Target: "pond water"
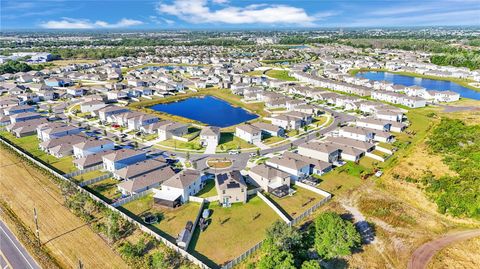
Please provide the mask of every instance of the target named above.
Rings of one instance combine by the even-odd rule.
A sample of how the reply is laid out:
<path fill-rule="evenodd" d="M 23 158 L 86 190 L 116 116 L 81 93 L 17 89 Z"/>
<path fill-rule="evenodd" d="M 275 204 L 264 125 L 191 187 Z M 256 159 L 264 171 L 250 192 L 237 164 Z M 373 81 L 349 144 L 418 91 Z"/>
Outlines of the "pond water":
<path fill-rule="evenodd" d="M 448 90 L 453 91 L 459 93 L 461 97 L 473 99 L 480 100 L 480 92 L 462 86 L 454 82 L 439 80 L 428 79 L 396 74 L 387 72 L 380 72 L 371 71 L 367 72 L 360 72 L 355 76 L 374 80 L 379 81 L 383 80 L 391 82 L 395 84 L 401 84 L 407 86 L 411 86 L 415 85 L 423 87 L 429 90 L 433 90 L 444 91 Z"/>
<path fill-rule="evenodd" d="M 258 116 L 247 111 L 240 107 L 236 107 L 225 101 L 211 96 L 206 96 L 202 97 L 192 97 L 181 101 L 163 104 L 159 104 L 149 107 L 154 110 L 195 120 L 213 126 L 222 127 L 226 127 L 234 125 L 257 118 Z"/>

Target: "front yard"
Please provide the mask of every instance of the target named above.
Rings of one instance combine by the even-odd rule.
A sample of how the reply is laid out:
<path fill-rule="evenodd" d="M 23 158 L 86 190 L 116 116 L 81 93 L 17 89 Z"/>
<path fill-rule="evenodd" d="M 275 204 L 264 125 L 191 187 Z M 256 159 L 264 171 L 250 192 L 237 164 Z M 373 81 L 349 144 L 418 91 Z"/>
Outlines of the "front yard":
<path fill-rule="evenodd" d="M 219 144 L 217 147 L 217 152 L 225 152 L 230 150 L 245 149 L 251 149 L 255 148 L 255 146 L 235 136 L 234 133 L 221 133 Z"/>
<path fill-rule="evenodd" d="M 195 255 L 203 258 L 208 257 L 209 260 L 207 264 L 216 267 L 215 264 L 221 265 L 238 256 L 265 238 L 265 231 L 274 221 L 279 219 L 278 215 L 264 202 L 260 198 L 255 196 L 249 200 L 246 204 L 234 204 L 229 208 L 223 208 L 213 201 L 205 206 L 213 211 L 210 218 L 210 224 L 206 230 L 202 232 L 198 229 L 196 229 L 189 247 L 189 251 Z"/>
<path fill-rule="evenodd" d="M 174 139 L 170 139 L 163 141 L 159 142 L 158 145 L 176 149 L 196 150 L 201 150 L 205 148 L 201 146 L 199 137 L 196 137 L 196 138 L 188 142 L 186 142 Z"/>

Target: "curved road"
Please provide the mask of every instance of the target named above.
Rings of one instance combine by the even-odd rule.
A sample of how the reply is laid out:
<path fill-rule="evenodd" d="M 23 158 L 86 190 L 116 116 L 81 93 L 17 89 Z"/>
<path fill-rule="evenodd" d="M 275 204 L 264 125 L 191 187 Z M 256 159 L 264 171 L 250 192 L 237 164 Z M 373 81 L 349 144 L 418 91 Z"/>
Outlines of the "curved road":
<path fill-rule="evenodd" d="M 426 243 L 421 246 L 415 250 L 408 264 L 408 269 L 422 269 L 426 268 L 429 262 L 434 255 L 443 248 L 449 245 L 457 242 L 466 240 L 480 235 L 480 229 L 475 230 L 470 230 L 449 234 L 442 237 Z"/>

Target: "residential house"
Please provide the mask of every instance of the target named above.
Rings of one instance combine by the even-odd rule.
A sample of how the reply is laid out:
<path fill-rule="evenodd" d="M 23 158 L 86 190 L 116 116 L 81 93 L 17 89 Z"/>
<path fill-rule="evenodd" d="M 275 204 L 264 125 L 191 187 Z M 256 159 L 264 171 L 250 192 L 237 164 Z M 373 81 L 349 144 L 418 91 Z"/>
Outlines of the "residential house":
<path fill-rule="evenodd" d="M 174 170 L 170 167 L 163 167 L 128 179 L 118 184 L 117 187 L 123 195 L 131 195 L 139 193 L 156 187 L 163 183 L 167 180 L 175 176 Z"/>
<path fill-rule="evenodd" d="M 239 170 L 234 170 L 230 172 L 217 174 L 215 177 L 215 183 L 218 196 L 220 204 L 225 207 L 230 207 L 232 203 L 245 203 L 247 200 L 247 186 L 243 177 Z"/>
<path fill-rule="evenodd" d="M 249 124 L 243 124 L 235 127 L 235 136 L 236 136 L 248 142 L 249 143 L 254 144 L 260 142 L 261 142 L 262 135 L 262 131 L 258 128 L 253 125 Z"/>
<path fill-rule="evenodd" d="M 208 145 L 212 147 L 216 147 L 218 145 L 220 138 L 220 127 L 208 126 L 203 128 L 202 129 L 200 133 L 200 142 L 203 146 L 207 146 Z"/>
<path fill-rule="evenodd" d="M 146 159 L 146 154 L 144 151 L 128 149 L 122 149 L 111 152 L 113 153 L 102 156 L 103 162 L 103 168 L 108 171 L 113 172 L 127 166 Z"/>
<path fill-rule="evenodd" d="M 155 192 L 154 199 L 155 203 L 167 206 L 174 207 L 189 201 L 189 197 L 196 194 L 203 188 L 202 175 L 199 171 L 195 170 L 184 170 L 179 173 L 172 176 L 172 177 L 161 183 L 161 190 Z"/>
<path fill-rule="evenodd" d="M 187 134 L 188 132 L 188 125 L 186 124 L 181 123 L 177 122 L 169 122 L 168 124 L 162 125 L 158 128 L 158 138 L 162 141 L 177 137 L 181 137 Z"/>
<path fill-rule="evenodd" d="M 109 150 L 113 150 L 114 148 L 114 144 L 112 141 L 105 139 L 95 139 L 91 138 L 78 144 L 73 145 L 73 153 L 76 158 L 82 158 L 91 154 L 92 154 L 103 151 Z"/>
<path fill-rule="evenodd" d="M 330 163 L 337 163 L 340 158 L 340 152 L 338 146 L 331 143 L 309 142 L 298 145 L 298 154 L 313 158 L 319 160 Z"/>

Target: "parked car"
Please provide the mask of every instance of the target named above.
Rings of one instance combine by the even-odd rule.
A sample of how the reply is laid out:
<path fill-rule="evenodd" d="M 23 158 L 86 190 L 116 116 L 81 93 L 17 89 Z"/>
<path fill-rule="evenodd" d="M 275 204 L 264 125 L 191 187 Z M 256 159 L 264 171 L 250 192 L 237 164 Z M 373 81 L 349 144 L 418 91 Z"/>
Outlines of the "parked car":
<path fill-rule="evenodd" d="M 233 155 L 239 154 L 241 153 L 237 150 L 232 150 L 228 152 L 228 154 Z"/>

